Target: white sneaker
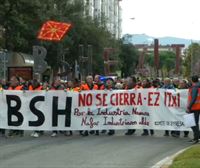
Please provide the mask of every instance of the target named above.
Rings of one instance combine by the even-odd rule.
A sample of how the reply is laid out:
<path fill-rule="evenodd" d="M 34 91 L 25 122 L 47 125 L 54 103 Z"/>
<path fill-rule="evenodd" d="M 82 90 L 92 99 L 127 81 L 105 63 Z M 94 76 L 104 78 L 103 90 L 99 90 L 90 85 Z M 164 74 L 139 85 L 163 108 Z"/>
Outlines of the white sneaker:
<path fill-rule="evenodd" d="M 57 133 L 53 132 L 51 135 L 51 137 L 56 137 L 57 135 Z"/>
<path fill-rule="evenodd" d="M 32 132 L 30 136 L 33 137 L 35 133 L 36 132 Z"/>
<path fill-rule="evenodd" d="M 39 135 L 36 131 L 33 136 L 33 137 L 38 138 L 39 136 Z"/>

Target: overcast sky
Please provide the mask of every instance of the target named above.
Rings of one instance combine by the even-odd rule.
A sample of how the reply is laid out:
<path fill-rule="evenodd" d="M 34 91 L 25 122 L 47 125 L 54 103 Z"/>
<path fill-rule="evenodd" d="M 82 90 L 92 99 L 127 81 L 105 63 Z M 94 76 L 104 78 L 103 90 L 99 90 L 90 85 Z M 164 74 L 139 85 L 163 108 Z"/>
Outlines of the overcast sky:
<path fill-rule="evenodd" d="M 140 34 L 144 33 L 148 35 L 156 37 L 171 36 L 184 38 L 191 39 L 195 39 L 200 40 L 200 0 L 121 0 L 122 12 L 122 34 Z M 130 19 L 134 17 L 136 19 Z"/>

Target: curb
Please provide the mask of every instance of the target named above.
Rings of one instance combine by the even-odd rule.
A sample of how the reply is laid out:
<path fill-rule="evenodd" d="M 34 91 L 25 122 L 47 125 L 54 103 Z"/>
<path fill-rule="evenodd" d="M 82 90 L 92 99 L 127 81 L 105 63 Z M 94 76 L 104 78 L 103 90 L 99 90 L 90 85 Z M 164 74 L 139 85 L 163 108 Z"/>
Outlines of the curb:
<path fill-rule="evenodd" d="M 168 168 L 172 163 L 175 157 L 182 153 L 186 150 L 190 148 L 192 146 L 188 147 L 179 151 L 176 153 L 170 156 L 165 157 L 165 158 L 158 162 L 150 168 Z"/>

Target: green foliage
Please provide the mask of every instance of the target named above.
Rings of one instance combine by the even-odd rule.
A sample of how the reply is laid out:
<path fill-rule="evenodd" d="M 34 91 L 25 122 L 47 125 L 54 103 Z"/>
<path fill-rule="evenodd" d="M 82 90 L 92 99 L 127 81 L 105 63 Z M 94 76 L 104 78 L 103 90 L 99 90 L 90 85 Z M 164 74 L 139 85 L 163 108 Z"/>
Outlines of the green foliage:
<path fill-rule="evenodd" d="M 199 168 L 200 166 L 200 146 L 198 145 L 193 147 L 192 147 L 181 154 L 174 159 L 173 164 L 169 167 L 172 168 L 184 168 L 182 167 L 189 168 Z"/>
<path fill-rule="evenodd" d="M 175 69 L 175 65 L 176 57 L 175 53 L 170 51 L 161 51 L 163 52 L 159 52 L 159 59 L 160 59 L 159 63 L 160 69 L 164 71 L 165 72 L 166 70 L 166 75 L 169 76 L 169 73 L 170 71 Z M 155 63 L 154 65 L 154 55 L 155 54 L 151 53 L 150 54 L 146 56 L 147 60 L 147 63 L 152 67 L 154 67 Z"/>
<path fill-rule="evenodd" d="M 121 43 L 121 51 L 119 55 L 119 57 L 121 61 L 121 69 L 122 77 L 125 77 L 135 74 L 135 70 L 137 66 L 138 62 L 139 54 L 138 52 L 132 44 L 125 44 Z"/>
<path fill-rule="evenodd" d="M 196 71 L 195 63 L 199 61 L 200 49 L 200 44 L 196 43 L 192 43 L 187 49 L 186 52 L 185 59 L 183 63 L 184 67 L 184 76 L 188 78 L 190 77 L 190 75 L 194 72 L 191 72 L 191 70 Z M 192 60 L 193 58 L 193 62 Z M 192 64 L 192 68 L 191 66 Z"/>
<path fill-rule="evenodd" d="M 39 14 L 38 10 L 40 9 L 40 2 L 37 0 L 33 1 L 19 0 L 15 1 L 11 0 L 3 0 L 0 4 L 0 20 L 1 26 L 5 29 L 4 36 L 4 43 L 2 47 L 3 48 L 5 48 L 9 50 L 19 51 L 30 52 L 30 46 L 31 46 L 35 43 L 35 39 L 37 32 L 37 28 L 41 23 Z"/>
<path fill-rule="evenodd" d="M 32 53 L 32 45 L 42 45 L 46 47 L 48 54 L 46 59 L 49 65 L 53 68 L 57 68 L 60 63 L 60 58 L 66 48 L 70 49 L 66 59 L 72 67 L 75 60 L 78 60 L 79 53 L 78 48 L 80 44 L 84 45 L 85 52 L 85 56 L 87 56 L 87 46 L 92 44 L 93 52 L 93 58 L 94 64 L 93 66 L 96 71 L 103 74 L 103 49 L 106 47 L 118 47 L 118 43 L 113 37 L 111 33 L 109 33 L 105 27 L 105 23 L 101 24 L 96 20 L 93 20 L 89 17 L 83 15 L 83 11 L 84 7 L 83 1 L 77 0 L 73 0 L 73 4 L 71 0 L 47 0 L 43 1 L 39 0 L 30 1 L 26 0 L 1 0 L 0 7 L 0 24 L 5 30 L 3 37 L 0 41 L 0 47 L 8 49 L 8 50 L 24 52 L 28 53 Z M 67 35 L 62 41 L 58 42 L 38 41 L 37 36 L 38 32 L 43 23 L 48 20 L 52 20 L 64 22 L 68 22 L 72 23 L 73 27 Z M 101 20 L 105 20 L 107 19 L 102 17 Z"/>

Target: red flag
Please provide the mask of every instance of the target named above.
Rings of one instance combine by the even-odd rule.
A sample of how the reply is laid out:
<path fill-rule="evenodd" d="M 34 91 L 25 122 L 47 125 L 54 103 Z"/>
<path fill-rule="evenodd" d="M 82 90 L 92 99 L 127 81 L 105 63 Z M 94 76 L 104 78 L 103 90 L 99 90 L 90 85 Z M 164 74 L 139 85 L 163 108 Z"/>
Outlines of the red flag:
<path fill-rule="evenodd" d="M 67 32 L 68 32 L 72 25 L 70 23 L 66 23 L 53 21 L 48 21 L 44 23 L 39 33 L 37 38 L 43 40 L 56 41 L 60 41 Z"/>

